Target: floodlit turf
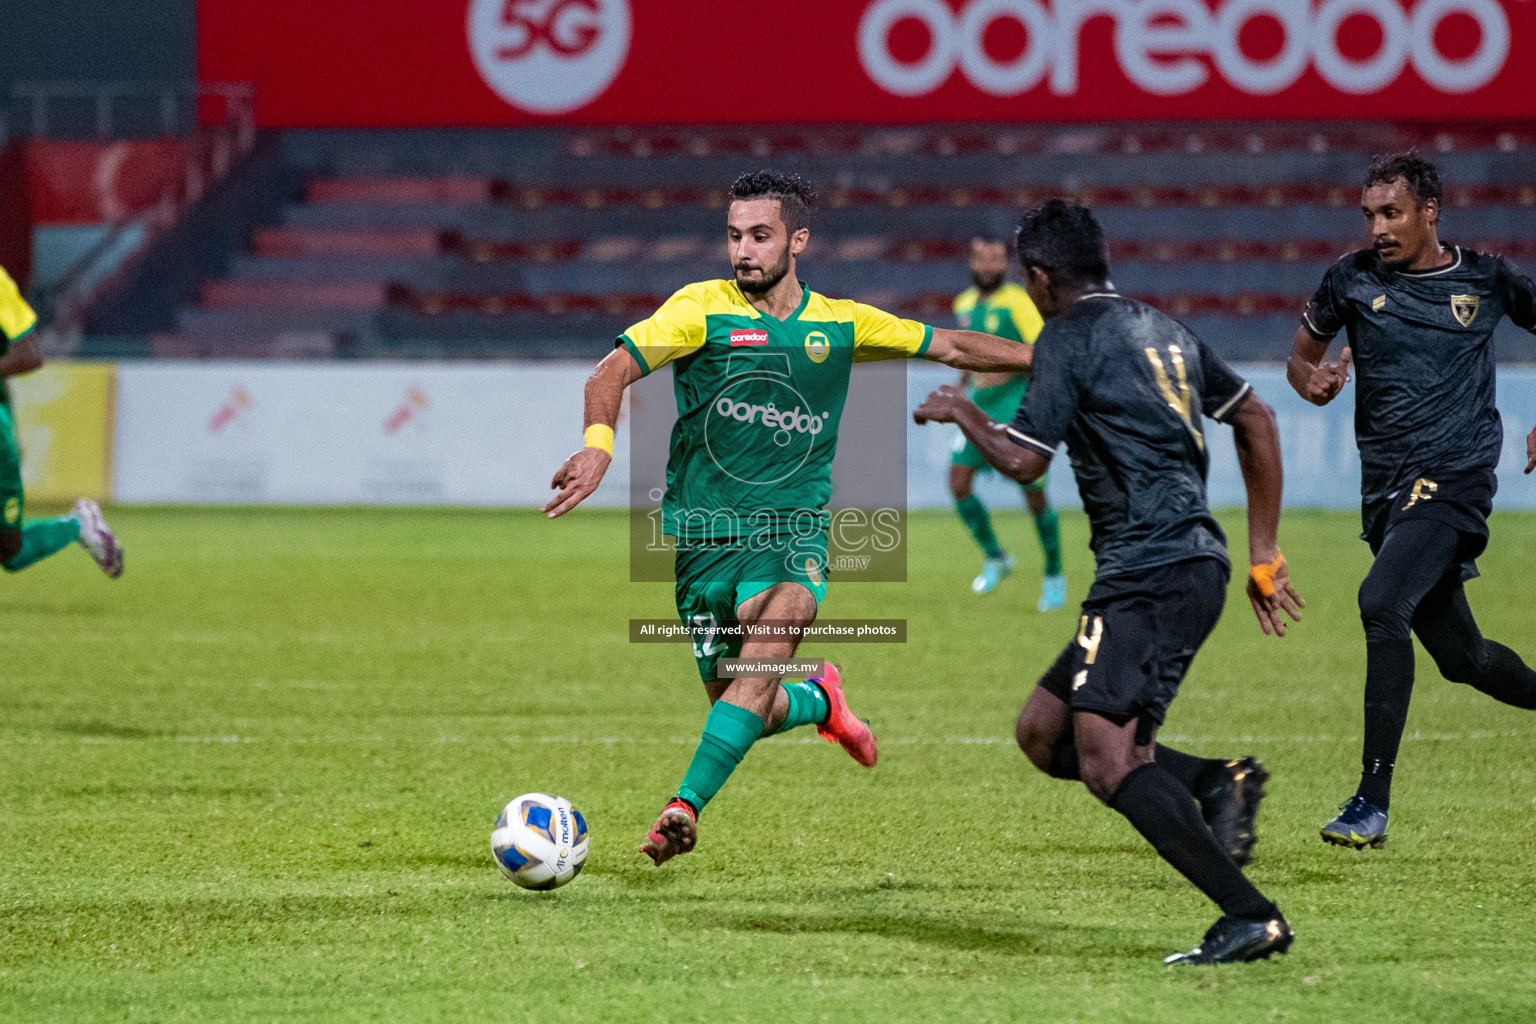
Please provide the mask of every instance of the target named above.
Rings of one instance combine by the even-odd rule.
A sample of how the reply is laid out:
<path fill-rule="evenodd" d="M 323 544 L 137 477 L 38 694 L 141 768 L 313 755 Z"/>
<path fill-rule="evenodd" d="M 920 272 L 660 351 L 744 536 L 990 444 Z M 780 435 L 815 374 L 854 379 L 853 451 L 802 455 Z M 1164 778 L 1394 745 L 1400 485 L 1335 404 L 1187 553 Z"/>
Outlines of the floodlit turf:
<path fill-rule="evenodd" d="M 1274 772 L 1251 876 L 1286 910 L 1299 935 L 1291 954 L 1270 964 L 1169 970 L 1160 958 L 1198 940 L 1215 911 L 1082 787 L 1039 777 L 1010 743 L 1013 716 L 1034 680 L 1071 633 L 1076 611 L 1036 614 L 1039 554 L 1018 515 L 999 518 L 1021 571 L 990 597 L 968 592 L 977 561 L 958 523 L 943 513 L 915 517 L 908 584 L 834 585 L 824 615 L 908 618 L 909 644 L 810 648 L 842 659 L 855 708 L 873 720 L 882 741 L 880 766 L 867 772 L 808 730 L 760 744 L 703 819 L 699 851 L 657 870 L 634 849 L 684 771 L 706 708 L 686 647 L 628 645 L 626 620 L 672 614 L 668 586 L 627 584 L 623 519 L 586 509 L 556 524 L 531 513 L 117 510 L 129 570 L 113 584 L 76 549 L 0 584 L 5 671 L 0 708 L 0 1021 L 919 1021 L 1532 1021 L 1536 1008 L 1536 718 L 1440 680 L 1422 653 L 1387 849 L 1357 853 L 1323 845 L 1316 828 L 1351 791 L 1358 765 L 1363 648 L 1353 594 L 1368 561 L 1351 513 L 1288 515 L 1281 538 L 1309 607 L 1307 621 L 1282 642 L 1262 637 L 1237 590 L 1171 714 L 1164 738 L 1198 754 L 1259 754 Z M 541 895 L 514 889 L 489 860 L 489 826 L 506 799 L 539 788 L 569 796 L 585 813 L 595 834 L 587 870 L 571 887 Z M 1486 632 L 1536 659 L 1536 517 L 1502 513 L 1471 600 Z M 1064 519 L 1072 602 L 1081 599 L 1090 566 L 1083 518 Z"/>

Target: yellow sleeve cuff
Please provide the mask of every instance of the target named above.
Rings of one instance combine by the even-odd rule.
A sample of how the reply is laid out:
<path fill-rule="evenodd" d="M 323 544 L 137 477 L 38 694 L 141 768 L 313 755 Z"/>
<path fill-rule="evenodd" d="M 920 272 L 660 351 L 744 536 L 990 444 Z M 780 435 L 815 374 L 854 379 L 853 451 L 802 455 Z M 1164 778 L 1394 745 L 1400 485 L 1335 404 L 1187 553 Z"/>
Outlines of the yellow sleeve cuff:
<path fill-rule="evenodd" d="M 601 449 L 611 456 L 613 452 L 614 432 L 613 428 L 605 424 L 593 424 L 585 429 L 584 436 L 584 447 Z"/>

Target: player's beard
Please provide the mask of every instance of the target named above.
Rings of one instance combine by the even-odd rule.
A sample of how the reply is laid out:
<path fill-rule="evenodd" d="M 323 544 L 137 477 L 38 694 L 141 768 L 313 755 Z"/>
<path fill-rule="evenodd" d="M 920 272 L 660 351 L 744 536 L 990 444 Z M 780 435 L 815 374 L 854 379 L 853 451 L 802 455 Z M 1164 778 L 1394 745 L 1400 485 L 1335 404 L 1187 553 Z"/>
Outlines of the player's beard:
<path fill-rule="evenodd" d="M 781 258 L 773 267 L 763 269 L 761 279 L 749 282 L 742 278 L 742 268 L 735 268 L 736 280 L 741 291 L 748 294 L 759 295 L 765 294 L 772 289 L 787 276 L 790 266 L 790 255 L 789 248 L 787 245 Z"/>
<path fill-rule="evenodd" d="M 983 292 L 991 292 L 997 290 L 1003 282 L 1005 274 L 1001 271 L 985 275 L 972 271 L 971 278 L 974 285 Z"/>

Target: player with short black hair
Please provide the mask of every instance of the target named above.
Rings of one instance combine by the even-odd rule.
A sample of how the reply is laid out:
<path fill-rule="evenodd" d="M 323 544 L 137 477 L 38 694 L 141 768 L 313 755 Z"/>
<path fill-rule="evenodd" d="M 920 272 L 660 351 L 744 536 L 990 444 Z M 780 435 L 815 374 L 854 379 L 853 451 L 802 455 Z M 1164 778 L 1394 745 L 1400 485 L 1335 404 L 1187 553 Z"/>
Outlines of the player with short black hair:
<path fill-rule="evenodd" d="M 1020 266 L 1026 268 L 1033 267 L 1045 273 L 1062 288 L 1083 291 L 1106 284 L 1109 278 L 1108 252 L 1100 223 L 1088 207 L 1062 200 L 1052 200 L 1032 209 L 1022 217 L 1016 232 L 1015 245 Z"/>
<path fill-rule="evenodd" d="M 971 370 L 1013 372 L 1029 369 L 1029 348 L 978 332 L 938 329 L 856 302 L 819 295 L 798 281 L 797 260 L 809 241 L 808 215 L 815 191 L 793 175 L 761 170 L 736 179 L 724 227 L 734 278 L 685 285 L 651 316 L 625 331 L 588 381 L 585 398 L 585 446 L 562 464 L 551 483 L 559 492 L 543 509 L 552 519 L 567 513 L 597 488 L 611 462 L 614 432 L 625 388 L 670 363 L 677 406 L 661 512 L 663 533 L 676 543 L 676 605 L 681 622 L 695 630 L 694 656 L 710 706 L 703 733 L 683 781 L 640 847 L 658 865 L 695 847 L 698 817 L 759 738 L 810 724 L 868 768 L 878 759 L 875 735 L 849 708 L 839 670 L 829 663 L 821 678 L 786 681 L 772 675 L 720 677 L 721 658 L 769 661 L 791 658 L 826 593 L 831 468 L 853 363 L 913 356 Z"/>
<path fill-rule="evenodd" d="M 985 230 L 974 233 L 969 245 L 969 269 L 973 285 L 954 298 L 953 309 L 959 328 L 976 330 L 1032 345 L 1044 323 L 1024 287 L 1008 280 L 1010 244 L 1000 236 Z M 994 531 L 988 509 L 972 488 L 977 472 L 991 469 L 982 454 L 958 430 L 953 444 L 948 482 L 957 513 L 985 555 L 981 572 L 972 581 L 972 591 L 981 595 L 990 592 L 1011 574 L 1016 560 L 1002 547 Z M 1049 613 L 1065 604 L 1066 582 L 1062 567 L 1058 516 L 1048 501 L 1046 477 L 1022 486 L 1025 506 L 1033 520 L 1045 560 L 1038 610 Z M 990 415 L 1008 419 L 1018 407 L 1028 389 L 1028 374 L 973 373 L 965 371 L 958 381 L 969 399 Z"/>
<path fill-rule="evenodd" d="M 785 228 L 791 236 L 810 225 L 810 211 L 817 201 L 817 192 L 811 185 L 795 174 L 764 169 L 745 173 L 737 177 L 731 186 L 730 195 L 733 202 L 766 199 L 778 202 Z"/>
<path fill-rule="evenodd" d="M 1536 675 L 1513 650 L 1482 637 L 1467 603 L 1462 582 L 1477 575 L 1474 559 L 1484 551 L 1504 433 L 1495 401 L 1494 331 L 1501 317 L 1536 332 L 1536 283 L 1505 258 L 1439 241 L 1441 183 L 1436 167 L 1413 151 L 1377 157 L 1363 178 L 1362 207 L 1372 246 L 1344 256 L 1330 268 L 1302 315 L 1288 364 L 1288 379 L 1300 396 L 1320 406 L 1334 400 L 1348 380 L 1351 359 L 1358 375 L 1354 429 L 1362 463 L 1362 535 L 1376 558 L 1358 593 L 1367 649 L 1362 774 L 1357 792 L 1320 831 L 1327 842 L 1359 849 L 1386 841 L 1391 780 L 1415 680 L 1411 634 L 1416 634 L 1447 680 L 1465 683 L 1515 708 L 1536 709 Z M 1325 361 L 1329 345 L 1342 330 L 1348 339 L 1338 362 Z M 1535 429 L 1527 438 L 1528 474 L 1536 467 Z"/>
<path fill-rule="evenodd" d="M 1249 499 L 1250 600 L 1264 632 L 1284 635 L 1282 612 L 1298 619 L 1300 606 L 1277 543 L 1282 474 L 1274 413 L 1235 372 L 1183 325 L 1150 307 L 1120 295 L 1109 281 L 1107 252 L 1096 217 L 1082 205 L 1053 200 L 1026 213 L 1019 226 L 1017 252 L 1030 294 L 1047 323 L 1036 342 L 1031 389 L 1010 425 L 998 424 L 949 386 L 933 393 L 915 414 L 918 421 L 956 422 L 994 467 L 1021 483 L 1044 473 L 1058 445 L 1065 439 L 1091 528 L 1097 570 L 1073 639 L 1031 693 L 1017 723 L 1017 741 L 1033 763 L 1052 777 L 1082 780 L 1094 795 L 1127 818 L 1163 857 L 1223 909 L 1223 915 L 1194 950 L 1168 958 L 1170 962 L 1211 963 L 1249 960 L 1287 951 L 1294 935 L 1280 911 L 1242 875 L 1253 841 L 1252 828 L 1267 775 L 1255 759 L 1214 760 L 1195 757 L 1155 743 L 1156 733 L 1194 656 L 1220 616 L 1230 571 L 1224 534 L 1208 510 L 1205 486 L 1209 455 L 1201 415 L 1232 425 Z"/>
<path fill-rule="evenodd" d="M 1401 180 L 1408 194 L 1417 198 L 1419 208 L 1423 210 L 1431 201 L 1438 207 L 1442 200 L 1443 190 L 1437 167 L 1414 150 L 1399 153 L 1378 155 L 1367 168 L 1362 187 L 1368 189 L 1383 185 L 1391 185 Z"/>

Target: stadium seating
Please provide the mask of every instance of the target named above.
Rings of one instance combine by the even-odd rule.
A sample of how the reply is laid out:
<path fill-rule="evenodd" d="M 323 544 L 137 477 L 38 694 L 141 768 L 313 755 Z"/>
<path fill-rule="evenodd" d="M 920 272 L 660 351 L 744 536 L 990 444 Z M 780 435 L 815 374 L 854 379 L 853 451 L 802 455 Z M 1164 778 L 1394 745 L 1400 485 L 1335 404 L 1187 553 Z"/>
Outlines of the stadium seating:
<path fill-rule="evenodd" d="M 1283 359 L 1298 311 L 1329 261 L 1360 242 L 1356 182 L 1370 152 L 1418 145 L 1437 156 L 1447 181 L 1445 237 L 1528 261 L 1536 257 L 1536 128 L 1345 126 L 1328 127 L 1160 126 L 629 129 L 525 132 L 289 133 L 282 141 L 282 161 L 303 183 L 268 222 L 249 224 L 243 251 L 228 253 L 216 278 L 201 281 L 157 334 L 152 351 L 178 355 L 593 356 L 682 284 L 726 272 L 720 227 L 727 183 L 741 170 L 769 164 L 801 172 L 820 187 L 823 199 L 801 275 L 820 291 L 872 301 L 908 315 L 946 323 L 951 296 L 966 285 L 966 240 L 977 230 L 1005 233 L 1020 207 L 1053 195 L 1072 195 L 1100 210 L 1109 233 L 1117 285 L 1189 321 L 1234 359 Z M 1500 335 L 1502 359 L 1536 359 L 1536 344 L 1521 333 Z M 95 333 L 117 336 L 127 332 L 105 321 Z"/>

